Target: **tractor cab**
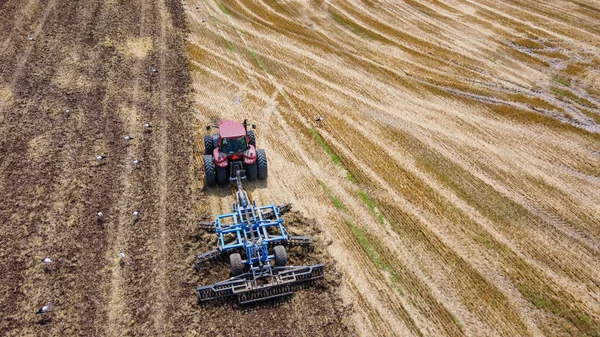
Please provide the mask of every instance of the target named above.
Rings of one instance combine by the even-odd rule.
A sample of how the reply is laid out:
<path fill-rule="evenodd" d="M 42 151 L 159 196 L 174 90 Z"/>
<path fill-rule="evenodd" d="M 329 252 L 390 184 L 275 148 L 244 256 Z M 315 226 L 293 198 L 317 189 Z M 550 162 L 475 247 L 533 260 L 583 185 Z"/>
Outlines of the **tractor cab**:
<path fill-rule="evenodd" d="M 248 143 L 246 140 L 246 135 L 241 137 L 231 138 L 221 138 L 221 145 L 219 145 L 219 149 L 223 152 L 227 154 L 231 154 L 244 152 L 248 147 Z"/>
<path fill-rule="evenodd" d="M 218 147 L 220 151 L 228 155 L 243 153 L 247 148 L 249 144 L 246 127 L 244 124 L 235 122 L 230 120 L 223 120 L 219 126 L 219 138 Z"/>
<path fill-rule="evenodd" d="M 220 151 L 228 155 L 236 154 L 244 152 L 248 147 L 247 136 L 239 136 L 241 137 L 229 138 L 221 138 L 219 147 Z"/>

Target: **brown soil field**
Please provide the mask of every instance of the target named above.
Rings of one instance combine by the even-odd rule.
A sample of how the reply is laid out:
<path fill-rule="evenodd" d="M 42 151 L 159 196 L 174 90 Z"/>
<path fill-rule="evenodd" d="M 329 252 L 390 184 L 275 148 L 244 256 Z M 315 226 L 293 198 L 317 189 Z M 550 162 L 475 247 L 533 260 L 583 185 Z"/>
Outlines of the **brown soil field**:
<path fill-rule="evenodd" d="M 184 300 L 194 302 L 194 287 L 183 283 L 191 268 L 184 264 L 190 253 L 185 250 L 193 224 L 194 147 L 194 117 L 189 111 L 189 78 L 184 43 L 184 13 L 179 1 L 23 1 L 1 1 L 0 14 L 2 20 L 0 61 L 0 136 L 1 175 L 0 280 L 0 336 L 76 336 L 177 335 L 187 330 L 185 321 L 196 312 L 178 310 Z M 47 302 L 52 302 L 52 311 L 42 318 L 34 312 Z M 46 255 L 55 261 L 46 270 L 40 261 Z M 153 123 L 153 133 L 143 133 L 143 122 Z M 119 266 L 120 251 L 126 254 L 126 265 Z M 141 210 L 139 221 L 134 221 L 132 211 Z M 103 224 L 97 222 L 97 211 L 103 211 Z M 106 154 L 106 159 L 99 164 L 94 157 Z M 131 135 L 133 140 L 126 142 L 123 135 Z M 134 168 L 133 159 L 143 160 Z M 152 66 L 160 71 L 151 73 Z"/>
<path fill-rule="evenodd" d="M 600 1 L 458 0 L 445 1 L 289 0 L 0 0 L 0 311 L 0 336 L 482 336 L 600 336 L 600 59 Z M 230 210 L 233 199 L 232 188 L 204 188 L 202 163 L 204 127 L 226 118 L 257 123 L 257 145 L 268 153 L 269 180 L 243 184 L 258 204 L 293 203 L 295 210 L 285 216 L 287 228 L 293 235 L 311 235 L 314 250 L 291 249 L 289 261 L 295 265 L 325 263 L 326 279 L 281 300 L 243 308 L 230 302 L 205 305 L 197 304 L 195 288 L 228 278 L 227 264 L 215 263 L 193 270 L 194 256 L 214 248 L 215 236 L 201 231 L 198 224 Z M 36 316 L 36 310 L 51 301 L 51 312 Z M 41 258 L 49 257 L 55 261 L 46 267 Z M 141 126 L 151 122 L 151 133 Z"/>

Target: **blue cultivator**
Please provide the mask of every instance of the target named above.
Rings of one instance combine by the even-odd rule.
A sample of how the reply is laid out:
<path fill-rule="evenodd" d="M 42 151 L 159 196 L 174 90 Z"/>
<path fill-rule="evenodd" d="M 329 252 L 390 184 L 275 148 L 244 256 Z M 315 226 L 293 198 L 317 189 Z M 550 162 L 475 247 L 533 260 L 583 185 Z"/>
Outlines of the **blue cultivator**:
<path fill-rule="evenodd" d="M 289 295 L 307 283 L 322 278 L 324 265 L 320 264 L 309 266 L 287 266 L 287 257 L 286 246 L 302 245 L 311 246 L 313 241 L 308 237 L 289 235 L 283 225 L 284 220 L 279 216 L 291 209 L 291 204 L 281 205 L 257 206 L 256 202 L 250 203 L 247 193 L 243 190 L 239 170 L 235 181 L 237 185 L 236 200 L 232 213 L 218 215 L 214 222 L 200 224 L 203 229 L 216 232 L 218 236 L 217 246 L 215 250 L 199 255 L 197 267 L 205 262 L 223 257 L 229 257 L 232 278 L 212 285 L 197 288 L 199 301 L 203 302 L 228 297 L 236 297 L 240 305 Z"/>

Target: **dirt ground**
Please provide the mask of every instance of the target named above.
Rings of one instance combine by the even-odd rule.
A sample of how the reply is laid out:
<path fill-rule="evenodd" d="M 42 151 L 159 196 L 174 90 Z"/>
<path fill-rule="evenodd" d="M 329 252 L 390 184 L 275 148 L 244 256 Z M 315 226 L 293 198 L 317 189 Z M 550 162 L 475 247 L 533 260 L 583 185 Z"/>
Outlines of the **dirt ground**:
<path fill-rule="evenodd" d="M 189 112 L 189 77 L 184 46 L 184 17 L 179 1 L 16 1 L 1 1 L 0 60 L 0 141 L 1 169 L 0 286 L 0 336 L 82 336 L 173 335 L 186 330 L 185 319 L 195 313 L 180 311 L 182 301 L 194 302 L 194 289 L 180 282 L 190 271 L 185 261 L 189 253 L 185 249 L 193 223 L 193 196 L 191 187 L 196 179 L 192 162 L 194 150 L 193 130 L 194 118 Z M 53 304 L 50 314 L 39 316 L 34 312 L 49 301 Z M 40 261 L 46 256 L 55 261 L 45 269 Z M 143 122 L 152 123 L 152 133 L 144 133 Z M 119 252 L 126 254 L 125 265 L 119 263 Z M 104 161 L 96 162 L 95 155 L 107 155 Z M 103 211 L 103 222 L 98 223 L 96 214 Z M 131 214 L 137 209 L 141 212 L 137 220 Z M 131 162 L 136 159 L 143 161 L 136 167 Z M 134 137 L 131 141 L 123 140 L 125 134 Z"/>
<path fill-rule="evenodd" d="M 0 0 L 0 312 L 0 336 L 344 336 L 600 336 L 600 48 L 599 1 L 532 1 L 201 0 L 88 0 Z M 202 163 L 204 126 L 227 118 L 255 122 L 258 147 L 266 150 L 269 162 L 269 180 L 244 185 L 258 204 L 293 202 L 294 211 L 285 217 L 289 232 L 313 237 L 315 250 L 292 249 L 289 256 L 292 264 L 325 263 L 325 280 L 284 300 L 250 307 L 196 304 L 195 287 L 227 278 L 227 265 L 220 263 L 193 270 L 194 256 L 214 248 L 214 237 L 199 230 L 198 223 L 230 210 L 233 200 L 231 188 L 204 189 Z M 34 314 L 47 301 L 53 304 L 48 315 Z M 50 257 L 55 263 L 42 265 L 41 258 Z"/>

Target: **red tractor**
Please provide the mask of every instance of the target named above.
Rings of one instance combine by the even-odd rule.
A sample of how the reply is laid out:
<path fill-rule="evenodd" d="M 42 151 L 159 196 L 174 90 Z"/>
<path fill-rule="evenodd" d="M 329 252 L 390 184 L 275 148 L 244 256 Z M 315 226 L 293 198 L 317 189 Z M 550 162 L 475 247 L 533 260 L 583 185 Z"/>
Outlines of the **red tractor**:
<path fill-rule="evenodd" d="M 241 179 L 245 178 L 250 181 L 267 179 L 268 173 L 267 158 L 264 150 L 255 148 L 256 145 L 254 131 L 248 130 L 248 125 L 246 120 L 242 123 L 238 123 L 231 120 L 223 120 L 219 126 L 212 126 L 220 130 L 218 134 L 208 135 L 204 136 L 205 153 L 204 158 L 205 182 L 208 187 L 212 187 L 217 184 L 222 186 L 230 182 L 236 181 L 238 173 Z M 257 125 L 251 124 L 252 128 L 255 129 Z M 211 129 L 211 126 L 206 126 L 207 131 Z"/>

